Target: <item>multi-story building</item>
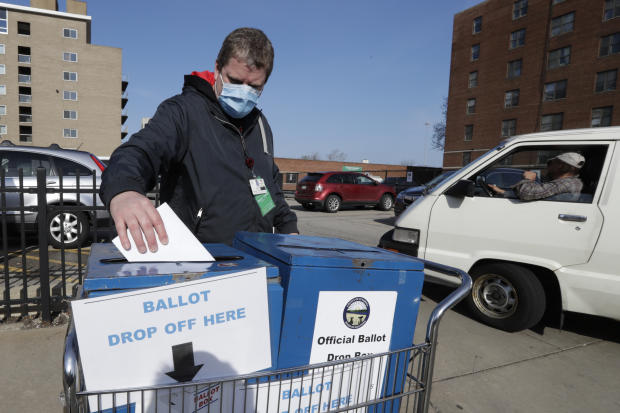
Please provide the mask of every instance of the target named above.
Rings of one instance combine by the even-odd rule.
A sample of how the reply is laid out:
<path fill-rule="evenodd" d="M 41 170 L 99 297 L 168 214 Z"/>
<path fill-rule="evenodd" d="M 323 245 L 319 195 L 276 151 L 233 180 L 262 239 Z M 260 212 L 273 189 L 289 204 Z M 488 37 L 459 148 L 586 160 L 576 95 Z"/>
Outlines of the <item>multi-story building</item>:
<path fill-rule="evenodd" d="M 57 0 L 31 0 L 29 8 L 0 2 L 0 140 L 9 140 L 15 144 L 45 146 L 55 143 L 64 148 L 77 148 L 108 157 L 126 133 L 120 130 L 127 117 L 123 110 L 127 102 L 127 83 L 122 76 L 122 49 L 91 44 L 91 17 L 86 15 L 86 2 L 74 0 L 66 0 L 66 12 L 59 12 Z"/>
<path fill-rule="evenodd" d="M 620 125 L 620 97 L 616 85 L 617 76 L 620 65 L 620 0 L 487 0 L 454 16 L 454 23 L 444 158 L 444 169 L 459 168 L 512 135 L 539 131 Z"/>

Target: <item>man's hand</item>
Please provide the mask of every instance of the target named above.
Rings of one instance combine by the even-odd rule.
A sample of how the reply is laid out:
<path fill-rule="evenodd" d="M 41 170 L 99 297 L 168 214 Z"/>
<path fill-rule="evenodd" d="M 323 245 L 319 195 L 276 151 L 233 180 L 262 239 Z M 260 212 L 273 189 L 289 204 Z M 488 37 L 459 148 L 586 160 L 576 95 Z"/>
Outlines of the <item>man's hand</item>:
<path fill-rule="evenodd" d="M 504 194 L 505 192 L 506 191 L 497 186 L 493 184 L 488 184 L 488 187 L 494 191 L 495 193 L 500 194 Z"/>
<path fill-rule="evenodd" d="M 146 196 L 134 191 L 126 191 L 114 196 L 110 202 L 110 212 L 114 221 L 123 248 L 129 250 L 131 246 L 127 233 L 128 228 L 137 248 L 140 253 L 146 253 L 146 247 L 144 242 L 143 233 L 149 248 L 152 252 L 157 252 L 157 241 L 155 235 L 155 231 L 162 244 L 168 244 L 168 239 L 163 222 L 158 212 L 151 202 Z"/>
<path fill-rule="evenodd" d="M 523 174 L 524 179 L 535 181 L 537 177 L 537 175 L 535 172 L 531 171 L 524 171 Z"/>

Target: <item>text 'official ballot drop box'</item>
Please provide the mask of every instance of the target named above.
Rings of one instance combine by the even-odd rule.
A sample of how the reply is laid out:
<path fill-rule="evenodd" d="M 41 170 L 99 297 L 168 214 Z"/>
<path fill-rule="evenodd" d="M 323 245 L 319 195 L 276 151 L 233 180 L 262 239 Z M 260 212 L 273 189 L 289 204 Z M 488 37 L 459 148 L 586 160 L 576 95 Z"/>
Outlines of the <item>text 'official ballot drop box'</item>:
<path fill-rule="evenodd" d="M 237 249 L 243 251 L 278 267 L 284 291 L 284 304 L 277 369 L 357 357 L 405 348 L 412 345 L 424 277 L 424 264 L 417 259 L 344 240 L 331 238 L 260 233 L 238 232 L 232 245 Z"/>
<path fill-rule="evenodd" d="M 223 275 L 260 267 L 266 268 L 269 316 L 269 325 L 270 335 L 272 368 L 274 368 L 277 358 L 279 337 L 283 300 L 283 293 L 277 267 L 266 262 L 262 261 L 251 255 L 222 244 L 206 244 L 205 246 L 217 261 L 209 262 L 127 262 L 115 246 L 110 243 L 92 244 L 86 272 L 83 283 L 82 298 L 91 298 L 146 288 L 167 286 L 193 280 L 201 279 Z"/>

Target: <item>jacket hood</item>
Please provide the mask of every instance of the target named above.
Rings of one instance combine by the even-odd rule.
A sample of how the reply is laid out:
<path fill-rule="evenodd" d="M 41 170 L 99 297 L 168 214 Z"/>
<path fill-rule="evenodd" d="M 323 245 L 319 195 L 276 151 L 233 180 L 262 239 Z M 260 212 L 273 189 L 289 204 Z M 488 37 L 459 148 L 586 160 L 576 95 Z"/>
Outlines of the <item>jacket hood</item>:
<path fill-rule="evenodd" d="M 184 84 L 183 88 L 190 86 L 194 88 L 204 95 L 210 100 L 216 102 L 217 100 L 215 94 L 213 90 L 213 85 L 215 82 L 215 78 L 213 73 L 209 71 L 204 71 L 200 72 L 194 71 L 190 74 L 184 76 Z"/>

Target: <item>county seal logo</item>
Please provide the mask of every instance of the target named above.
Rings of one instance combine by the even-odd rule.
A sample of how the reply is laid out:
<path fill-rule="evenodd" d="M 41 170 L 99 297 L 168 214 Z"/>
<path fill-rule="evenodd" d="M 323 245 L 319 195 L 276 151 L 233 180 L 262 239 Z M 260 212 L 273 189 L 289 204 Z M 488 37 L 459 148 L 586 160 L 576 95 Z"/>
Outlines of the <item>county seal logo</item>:
<path fill-rule="evenodd" d="M 357 297 L 352 299 L 345 305 L 343 313 L 343 319 L 346 326 L 352 329 L 357 329 L 363 326 L 367 322 L 370 312 L 370 306 L 367 300 L 361 297 Z"/>

